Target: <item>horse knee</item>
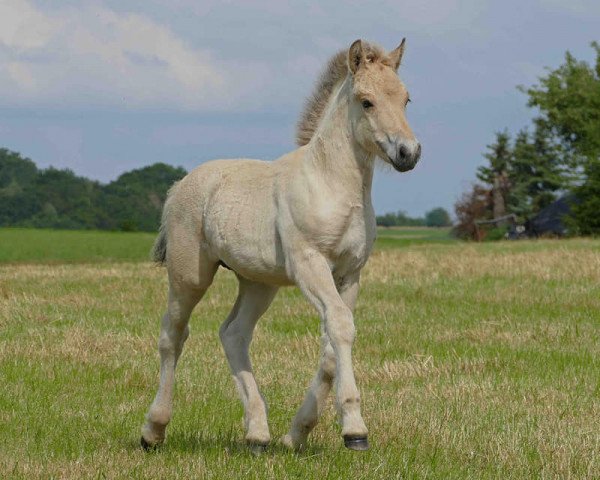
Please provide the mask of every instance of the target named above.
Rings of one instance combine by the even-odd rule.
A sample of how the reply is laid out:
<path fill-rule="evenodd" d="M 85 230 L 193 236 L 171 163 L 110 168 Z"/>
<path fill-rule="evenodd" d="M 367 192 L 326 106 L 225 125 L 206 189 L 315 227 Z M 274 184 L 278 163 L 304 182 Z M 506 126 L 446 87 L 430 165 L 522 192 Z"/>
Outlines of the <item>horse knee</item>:
<path fill-rule="evenodd" d="M 338 306 L 330 308 L 326 313 L 326 327 L 327 333 L 333 345 L 348 344 L 352 344 L 355 336 L 355 328 L 352 313 L 348 307 L 344 306 Z"/>

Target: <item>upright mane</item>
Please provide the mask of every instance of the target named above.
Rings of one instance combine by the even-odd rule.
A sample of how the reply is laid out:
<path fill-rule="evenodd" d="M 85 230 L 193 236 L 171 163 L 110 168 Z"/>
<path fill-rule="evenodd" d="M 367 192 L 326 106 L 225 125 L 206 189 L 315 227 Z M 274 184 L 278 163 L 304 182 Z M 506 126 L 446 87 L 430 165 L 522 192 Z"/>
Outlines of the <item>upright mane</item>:
<path fill-rule="evenodd" d="M 319 124 L 331 95 L 338 84 L 345 79 L 348 73 L 348 50 L 344 49 L 331 57 L 320 75 L 312 93 L 306 101 L 299 120 L 297 124 L 296 135 L 296 143 L 300 146 L 308 144 L 317 128 Z M 368 43 L 363 41 L 362 44 L 367 59 L 371 62 L 380 61 L 383 63 L 388 63 L 387 55 L 383 49 L 377 45 Z"/>

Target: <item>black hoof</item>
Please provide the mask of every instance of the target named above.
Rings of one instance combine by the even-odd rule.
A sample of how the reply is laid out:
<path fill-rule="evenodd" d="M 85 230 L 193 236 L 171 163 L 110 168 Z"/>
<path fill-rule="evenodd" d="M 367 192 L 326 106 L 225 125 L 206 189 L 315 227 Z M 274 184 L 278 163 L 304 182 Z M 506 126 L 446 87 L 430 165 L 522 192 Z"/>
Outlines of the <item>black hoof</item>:
<path fill-rule="evenodd" d="M 369 449 L 369 445 L 367 437 L 368 436 L 360 437 L 345 435 L 343 438 L 345 447 L 352 450 L 359 451 L 365 451 Z"/>
<path fill-rule="evenodd" d="M 158 444 L 151 444 L 146 441 L 143 436 L 142 436 L 140 440 L 140 444 L 143 449 L 147 452 L 156 450 L 158 448 Z"/>

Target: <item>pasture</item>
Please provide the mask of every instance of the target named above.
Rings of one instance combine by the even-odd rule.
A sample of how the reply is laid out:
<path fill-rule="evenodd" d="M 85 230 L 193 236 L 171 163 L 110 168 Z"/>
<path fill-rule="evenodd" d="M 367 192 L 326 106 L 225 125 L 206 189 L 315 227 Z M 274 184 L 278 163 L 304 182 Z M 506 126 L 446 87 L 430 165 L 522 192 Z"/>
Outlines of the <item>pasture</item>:
<path fill-rule="evenodd" d="M 218 338 L 218 328 L 235 300 L 236 282 L 231 272 L 220 270 L 211 289 L 192 315 L 191 333 L 178 367 L 174 415 L 164 447 L 147 454 L 139 448 L 140 426 L 156 388 L 159 364 L 156 343 L 166 296 L 166 272 L 147 261 L 153 234 L 0 230 L 0 470 L 2 478 L 295 478 L 299 479 L 486 478 L 600 478 L 600 240 L 532 241 L 469 244 L 452 241 L 444 230 L 382 229 L 376 250 L 363 272 L 362 287 L 355 314 L 358 333 L 354 351 L 354 362 L 372 448 L 366 453 L 345 450 L 335 418 L 332 399 L 306 450 L 293 454 L 274 443 L 263 456 L 253 457 L 243 445 L 242 410 Z M 295 288 L 282 289 L 257 328 L 251 352 L 258 381 L 269 407 L 272 437 L 284 435 L 316 368 L 319 343 L 317 316 Z"/>

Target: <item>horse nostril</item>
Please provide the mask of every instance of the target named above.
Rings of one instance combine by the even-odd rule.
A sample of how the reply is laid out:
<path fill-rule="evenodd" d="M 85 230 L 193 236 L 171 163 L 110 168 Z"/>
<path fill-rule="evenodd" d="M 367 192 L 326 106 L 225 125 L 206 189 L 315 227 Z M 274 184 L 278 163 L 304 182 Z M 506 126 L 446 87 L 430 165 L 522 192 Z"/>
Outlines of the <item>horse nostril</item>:
<path fill-rule="evenodd" d="M 406 160 L 406 159 L 409 155 L 409 150 L 405 145 L 401 145 L 399 149 L 398 155 L 400 160 Z"/>
<path fill-rule="evenodd" d="M 417 147 L 416 153 L 416 157 L 417 159 L 420 158 L 421 154 L 421 144 L 419 143 Z"/>

